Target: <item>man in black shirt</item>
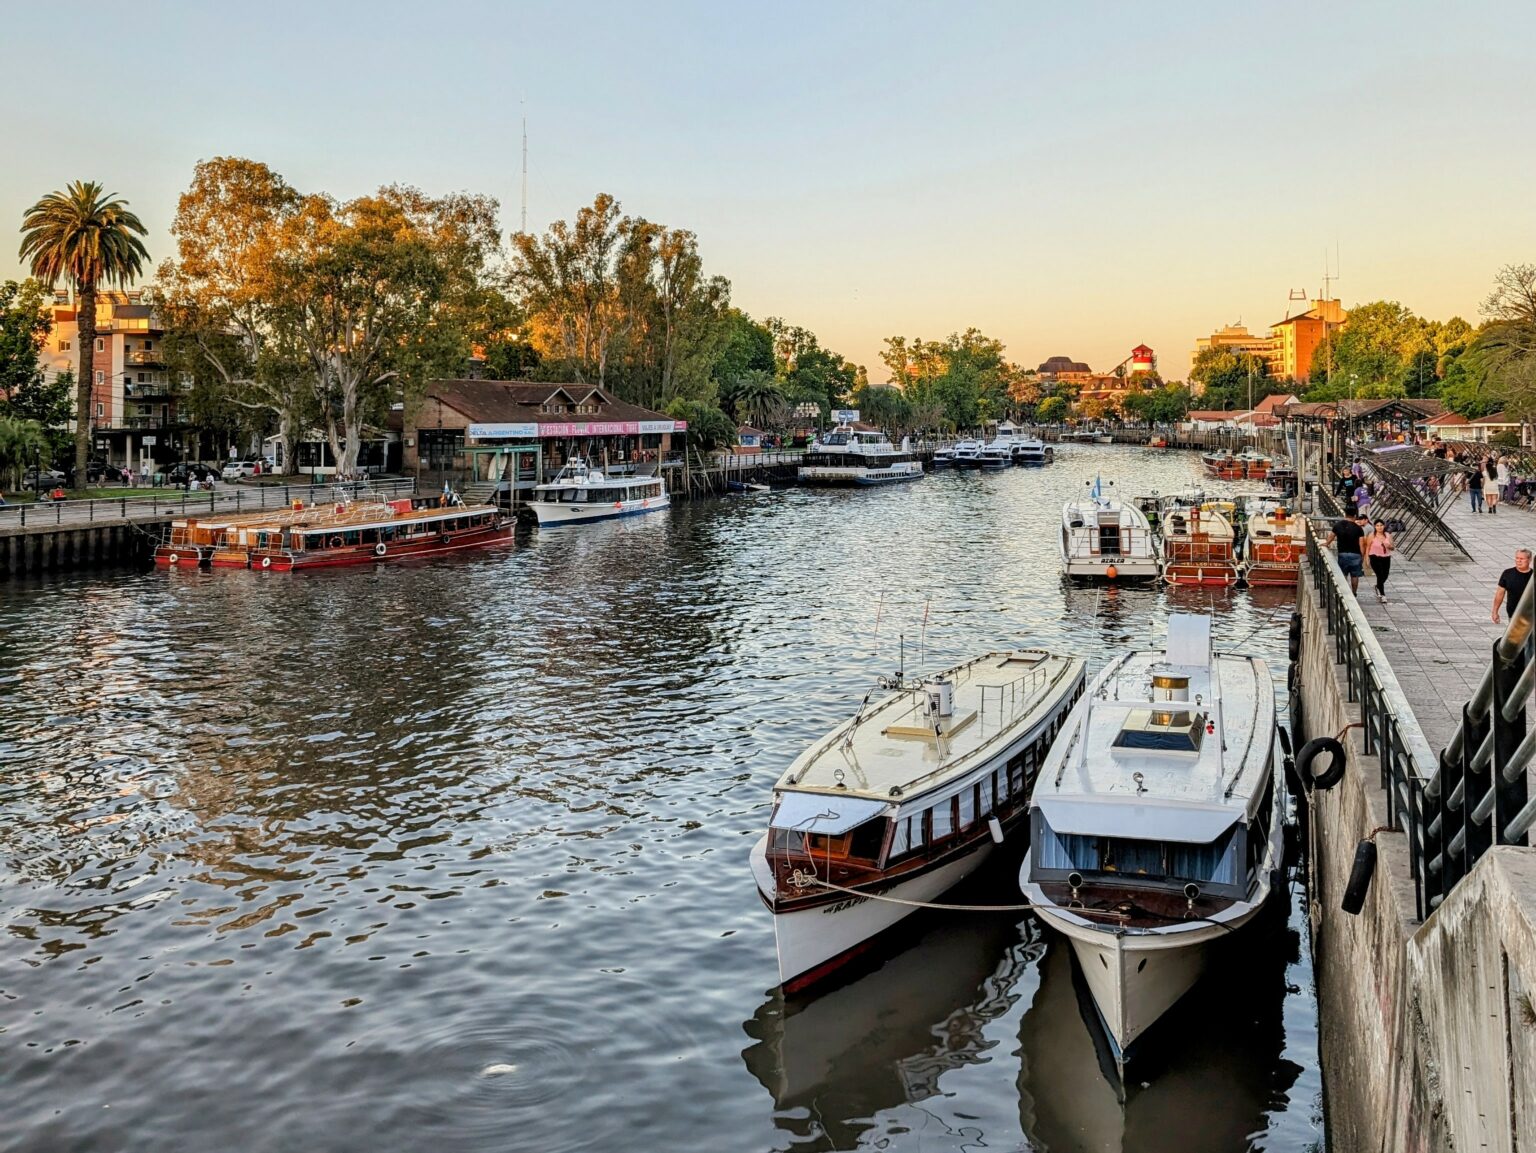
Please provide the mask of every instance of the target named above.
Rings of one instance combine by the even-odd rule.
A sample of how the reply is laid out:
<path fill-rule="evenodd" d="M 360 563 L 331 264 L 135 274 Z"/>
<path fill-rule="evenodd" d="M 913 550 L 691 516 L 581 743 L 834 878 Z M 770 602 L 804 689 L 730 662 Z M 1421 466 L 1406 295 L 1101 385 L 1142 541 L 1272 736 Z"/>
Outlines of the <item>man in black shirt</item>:
<path fill-rule="evenodd" d="M 1358 584 L 1363 571 L 1363 556 L 1362 541 L 1368 532 L 1366 515 L 1357 511 L 1352 518 L 1337 521 L 1332 525 L 1327 544 L 1337 543 L 1337 557 L 1341 571 L 1349 578 L 1352 591 L 1358 594 Z"/>
<path fill-rule="evenodd" d="M 1532 550 L 1521 548 L 1515 555 L 1515 566 L 1504 570 L 1499 578 L 1493 602 L 1492 619 L 1497 624 L 1500 620 L 1500 606 L 1508 603 L 1508 615 L 1512 616 L 1532 576 Z"/>

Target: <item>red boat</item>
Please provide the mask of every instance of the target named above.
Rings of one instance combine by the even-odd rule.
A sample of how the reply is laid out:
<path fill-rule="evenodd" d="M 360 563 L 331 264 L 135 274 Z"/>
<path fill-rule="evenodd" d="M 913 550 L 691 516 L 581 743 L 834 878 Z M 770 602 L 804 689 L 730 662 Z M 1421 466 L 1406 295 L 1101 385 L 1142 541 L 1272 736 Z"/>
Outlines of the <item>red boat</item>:
<path fill-rule="evenodd" d="M 398 509 L 401 502 L 392 502 L 384 515 L 365 515 L 318 524 L 299 522 L 288 525 L 271 525 L 252 530 L 253 539 L 248 563 L 254 570 L 290 572 L 318 568 L 369 564 L 506 544 L 512 540 L 513 522 L 494 506 Z"/>
<path fill-rule="evenodd" d="M 1290 514 L 1284 506 L 1264 511 L 1250 521 L 1248 539 L 1245 578 L 1250 586 L 1293 586 L 1297 584 L 1301 561 L 1306 552 L 1304 518 Z"/>
<path fill-rule="evenodd" d="M 1234 550 L 1235 538 L 1230 522 L 1216 509 L 1196 506 L 1188 509 L 1179 508 L 1169 512 L 1164 522 L 1163 549 L 1163 579 L 1170 584 L 1226 587 L 1236 584 L 1239 576 Z"/>

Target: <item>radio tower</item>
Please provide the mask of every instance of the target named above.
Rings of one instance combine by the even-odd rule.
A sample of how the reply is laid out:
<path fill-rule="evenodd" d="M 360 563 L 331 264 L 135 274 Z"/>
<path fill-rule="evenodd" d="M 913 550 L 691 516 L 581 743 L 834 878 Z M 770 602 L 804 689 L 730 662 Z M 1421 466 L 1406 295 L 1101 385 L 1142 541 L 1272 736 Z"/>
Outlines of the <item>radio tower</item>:
<path fill-rule="evenodd" d="M 522 166 L 520 234 L 527 234 L 527 188 L 528 164 L 526 113 L 526 104 L 524 99 L 523 103 L 522 126 Z"/>

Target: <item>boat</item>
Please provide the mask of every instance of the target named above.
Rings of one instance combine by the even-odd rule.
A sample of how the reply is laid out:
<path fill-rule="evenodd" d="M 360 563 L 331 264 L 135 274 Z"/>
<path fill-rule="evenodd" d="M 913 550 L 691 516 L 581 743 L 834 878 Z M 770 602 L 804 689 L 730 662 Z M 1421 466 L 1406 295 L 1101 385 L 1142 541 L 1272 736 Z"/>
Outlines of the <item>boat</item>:
<path fill-rule="evenodd" d="M 1230 449 L 1223 449 L 1202 454 L 1201 459 L 1204 466 L 1210 475 L 1226 480 L 1243 479 L 1245 472 L 1245 466 Z"/>
<path fill-rule="evenodd" d="M 815 742 L 790 765 L 774 786 L 769 828 L 750 853 L 752 870 L 762 899 L 773 914 L 780 980 L 788 993 L 804 988 L 835 972 L 923 903 L 935 900 L 978 867 L 1021 824 L 1036 773 L 1062 721 L 1083 690 L 1086 669 L 1082 659 L 1025 649 L 988 653 L 926 679 L 885 679 L 879 700 L 867 695 L 854 717 Z"/>
<path fill-rule="evenodd" d="M 1113 436 L 1106 433 L 1102 433 L 1095 436 L 1094 440 L 1096 444 L 1105 445 L 1113 444 Z"/>
<path fill-rule="evenodd" d="M 153 559 L 157 567 L 250 567 L 250 556 L 258 531 L 270 532 L 301 521 L 311 524 L 333 525 L 368 518 L 388 517 L 402 509 L 408 511 L 413 507 L 413 497 L 387 501 L 346 493 L 333 502 L 315 504 L 297 500 L 287 507 L 221 515 L 206 519 L 193 516 L 174 520 L 154 550 Z M 427 504 L 422 498 L 414 498 L 416 505 Z"/>
<path fill-rule="evenodd" d="M 930 463 L 932 470 L 937 471 L 947 470 L 956 467 L 955 454 L 956 445 L 951 444 L 935 450 L 931 456 Z"/>
<path fill-rule="evenodd" d="M 1092 443 L 1096 441 L 1099 434 L 1092 430 L 1086 429 L 1071 429 L 1062 433 L 1060 440 L 1082 443 Z"/>
<path fill-rule="evenodd" d="M 1167 437 L 1160 435 L 1153 435 L 1147 442 L 1147 447 L 1154 448 L 1165 449 L 1169 447 L 1169 442 Z"/>
<path fill-rule="evenodd" d="M 1073 578 L 1118 581 L 1155 580 L 1159 572 L 1155 538 L 1146 515 L 1133 503 L 1125 503 L 1105 494 L 1103 482 L 1096 477 L 1086 495 L 1067 501 L 1063 507 L 1060 547 L 1066 576 Z"/>
<path fill-rule="evenodd" d="M 1261 658 L 1212 652 L 1209 616 L 1171 615 L 1166 650 L 1129 652 L 1107 666 L 1075 709 L 1043 767 L 1030 804 L 1030 846 L 1020 870 L 1020 886 L 1037 916 L 1069 941 L 1121 1072 L 1151 1027 L 1198 982 L 1214 950 L 1255 920 L 1276 887 L 1282 864 L 1282 791 L 1274 777 L 1276 714 L 1273 681 Z"/>
<path fill-rule="evenodd" d="M 772 491 L 770 485 L 762 483 L 736 480 L 728 480 L 726 486 L 728 492 L 744 494 L 760 494 Z"/>
<path fill-rule="evenodd" d="M 552 528 L 662 511 L 670 507 L 670 499 L 662 479 L 654 475 L 611 475 L 591 467 L 582 458 L 575 458 L 563 466 L 552 481 L 537 485 L 529 505 L 533 510 L 540 528 Z"/>
<path fill-rule="evenodd" d="M 1241 467 L 1243 478 L 1257 480 L 1265 480 L 1273 466 L 1273 459 L 1253 448 L 1248 447 L 1233 456 L 1233 462 Z"/>
<path fill-rule="evenodd" d="M 1005 470 L 1011 467 L 1013 463 L 1013 457 L 1011 445 L 1001 444 L 995 441 L 984 444 L 978 454 L 977 459 L 978 467 L 984 471 L 996 471 Z"/>
<path fill-rule="evenodd" d="M 418 506 L 408 498 L 362 509 L 308 509 L 309 516 L 280 523 L 242 527 L 245 536 L 214 558 L 215 565 L 227 554 L 226 567 L 242 567 L 237 558 L 243 555 L 249 568 L 265 571 L 288 572 L 379 563 L 506 544 L 512 540 L 513 521 L 494 505 Z"/>
<path fill-rule="evenodd" d="M 954 468 L 962 470 L 974 470 L 980 467 L 980 455 L 983 446 L 981 441 L 968 439 L 956 442 L 951 449 L 951 461 Z"/>
<path fill-rule="evenodd" d="M 1175 504 L 1166 511 L 1162 520 L 1162 545 L 1163 579 L 1169 584 L 1225 587 L 1236 584 L 1240 576 L 1235 549 L 1236 541 L 1232 523 L 1216 501 L 1206 501 L 1190 507 Z"/>
<path fill-rule="evenodd" d="M 1025 435 L 1017 439 L 1012 447 L 1014 464 L 1026 467 L 1040 467 L 1054 461 L 1054 448 L 1047 445 L 1037 437 Z"/>
<path fill-rule="evenodd" d="M 797 474 L 802 483 L 829 485 L 849 485 L 868 486 L 921 479 L 924 474 L 922 466 L 907 449 L 907 441 L 898 450 L 881 431 L 859 430 L 843 425 L 828 433 L 805 453 Z"/>
<path fill-rule="evenodd" d="M 1301 565 L 1306 549 L 1304 518 L 1291 512 L 1286 505 L 1263 501 L 1258 512 L 1249 518 L 1246 552 L 1244 563 L 1244 578 L 1250 586 L 1293 586 L 1297 584 Z"/>

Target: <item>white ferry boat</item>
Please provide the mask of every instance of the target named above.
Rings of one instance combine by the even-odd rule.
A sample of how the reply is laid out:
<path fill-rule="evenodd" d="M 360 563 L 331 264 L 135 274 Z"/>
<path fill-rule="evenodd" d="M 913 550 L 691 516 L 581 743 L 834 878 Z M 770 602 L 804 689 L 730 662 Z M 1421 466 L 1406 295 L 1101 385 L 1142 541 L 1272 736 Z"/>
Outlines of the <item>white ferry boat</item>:
<path fill-rule="evenodd" d="M 1134 503 L 1128 504 L 1105 494 L 1102 480 L 1095 478 L 1084 496 L 1067 501 L 1063 507 L 1060 546 L 1066 576 L 1076 579 L 1100 579 L 1112 581 L 1155 580 L 1159 574 L 1159 565 L 1154 535 L 1146 515 Z"/>
<path fill-rule="evenodd" d="M 1085 683 L 1084 661 L 1039 650 L 989 653 L 924 681 L 885 681 L 888 695 L 861 705 L 856 715 L 810 746 L 777 781 L 768 832 L 751 851 L 752 868 L 761 896 L 773 913 L 781 983 L 792 992 L 829 974 L 914 910 L 910 902 L 933 901 L 970 873 L 1022 822 L 1038 766 Z"/>
<path fill-rule="evenodd" d="M 1262 659 L 1211 652 L 1210 617 L 1175 613 L 1170 619 L 1167 650 L 1128 653 L 1107 667 L 1072 713 L 1043 767 L 1031 801 L 1030 847 L 1020 873 L 1021 889 L 1043 921 L 1069 939 L 1121 1069 L 1139 1039 L 1200 977 L 1214 948 L 1256 918 L 1276 885 L 1282 863 L 1282 793 L 1273 773 L 1276 736 L 1274 685 Z"/>
<path fill-rule="evenodd" d="M 901 449 L 896 448 L 883 433 L 839 426 L 807 450 L 798 469 L 799 481 L 810 484 L 867 486 L 921 479 L 924 474 L 921 464 L 907 451 L 905 439 Z"/>
<path fill-rule="evenodd" d="M 656 476 L 627 476 L 605 475 L 602 471 L 589 467 L 583 460 L 574 459 L 563 467 L 553 480 L 535 487 L 533 500 L 529 502 L 541 527 L 557 527 L 661 511 L 671 506 L 662 478 Z"/>

